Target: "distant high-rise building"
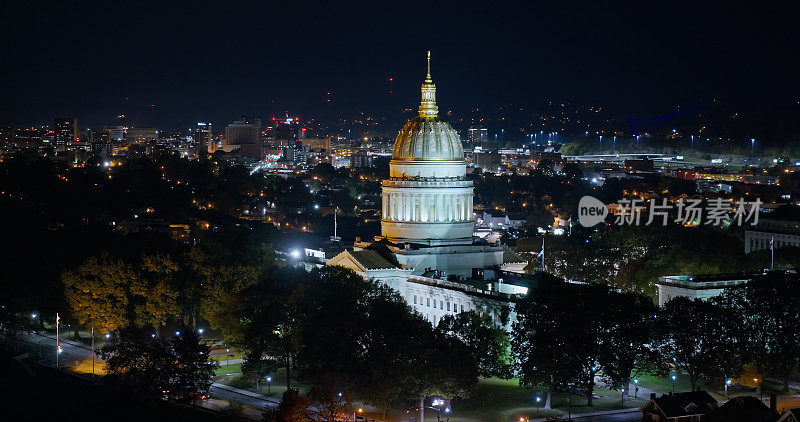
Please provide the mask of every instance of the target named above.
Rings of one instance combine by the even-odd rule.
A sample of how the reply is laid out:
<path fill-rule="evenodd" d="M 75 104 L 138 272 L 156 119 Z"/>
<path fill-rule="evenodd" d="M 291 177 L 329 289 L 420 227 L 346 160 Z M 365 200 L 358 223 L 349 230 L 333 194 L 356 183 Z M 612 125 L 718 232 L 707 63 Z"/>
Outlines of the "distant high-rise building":
<path fill-rule="evenodd" d="M 261 129 L 261 123 L 260 119 L 250 120 L 244 117 L 228 125 L 225 130 L 225 146 L 232 146 L 246 144 L 254 144 L 258 143 Z"/>
<path fill-rule="evenodd" d="M 366 151 L 362 150 L 357 150 L 352 153 L 350 157 L 350 164 L 351 168 L 359 168 L 374 167 L 374 163 L 373 156 Z"/>
<path fill-rule="evenodd" d="M 283 120 L 277 121 L 274 127 L 274 135 L 276 139 L 283 139 L 291 141 L 296 141 L 304 139 L 306 130 L 301 127 L 298 117 L 290 118 L 292 117 L 287 117 Z"/>
<path fill-rule="evenodd" d="M 136 128 L 132 127 L 126 129 L 124 133 L 124 138 L 127 143 L 139 144 L 154 143 L 158 141 L 158 130 L 153 128 Z"/>
<path fill-rule="evenodd" d="M 331 149 L 332 138 L 308 138 L 304 139 L 300 139 L 300 141 L 305 150 L 311 150 L 316 151 L 323 150 L 330 151 Z"/>
<path fill-rule="evenodd" d="M 194 134 L 194 138 L 196 146 L 197 155 L 203 155 L 211 152 L 211 148 L 213 141 L 213 128 L 211 123 L 198 122 L 195 128 Z"/>
<path fill-rule="evenodd" d="M 54 123 L 54 143 L 56 147 L 68 147 L 78 140 L 78 136 L 77 119 L 73 117 L 69 117 L 65 118 L 55 118 Z"/>
<path fill-rule="evenodd" d="M 484 128 L 474 127 L 468 128 L 468 144 L 482 144 L 488 142 L 488 129 Z"/>
<path fill-rule="evenodd" d="M 125 133 L 125 126 L 106 126 L 101 132 L 101 139 L 112 142 L 120 142 L 124 139 Z"/>
<path fill-rule="evenodd" d="M 83 130 L 79 132 L 79 135 L 81 142 L 86 143 L 92 143 L 94 140 L 94 134 L 92 130 L 87 128 L 88 129 Z"/>

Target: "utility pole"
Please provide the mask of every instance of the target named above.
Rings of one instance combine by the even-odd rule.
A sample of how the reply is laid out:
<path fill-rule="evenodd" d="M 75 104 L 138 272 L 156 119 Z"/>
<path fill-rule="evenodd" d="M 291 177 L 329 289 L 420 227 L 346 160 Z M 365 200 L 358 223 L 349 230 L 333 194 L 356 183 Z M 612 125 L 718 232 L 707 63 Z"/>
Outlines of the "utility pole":
<path fill-rule="evenodd" d="M 91 344 L 92 352 L 92 373 L 93 379 L 95 376 L 95 342 L 93 325 L 92 323 L 91 330 L 91 337 L 92 337 L 91 341 L 92 345 Z"/>
<path fill-rule="evenodd" d="M 58 312 L 56 315 L 56 368 L 58 368 L 59 364 L 60 345 L 59 344 L 59 326 L 60 318 Z"/>

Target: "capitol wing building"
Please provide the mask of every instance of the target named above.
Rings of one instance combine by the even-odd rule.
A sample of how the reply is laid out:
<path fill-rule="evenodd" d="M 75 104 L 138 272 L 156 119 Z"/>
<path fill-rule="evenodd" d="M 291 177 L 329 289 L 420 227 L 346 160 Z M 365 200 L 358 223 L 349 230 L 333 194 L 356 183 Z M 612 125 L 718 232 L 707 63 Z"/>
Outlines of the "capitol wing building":
<path fill-rule="evenodd" d="M 435 325 L 444 315 L 473 310 L 491 316 L 497 321 L 502 307 L 510 306 L 515 296 L 527 293 L 527 288 L 503 282 L 503 276 L 521 272 L 527 261 L 506 246 L 479 243 L 474 240 L 473 183 L 467 179 L 463 148 L 458 133 L 446 122 L 439 118 L 436 102 L 436 88 L 430 75 L 430 53 L 428 53 L 428 71 L 421 89 L 422 93 L 419 114 L 407 122 L 397 135 L 390 164 L 390 177 L 382 182 L 382 207 L 381 236 L 377 236 L 374 242 L 356 242 L 353 251 L 344 251 L 327 261 L 327 265 L 336 265 L 352 269 L 362 276 L 383 282 L 398 291 L 410 305 Z"/>

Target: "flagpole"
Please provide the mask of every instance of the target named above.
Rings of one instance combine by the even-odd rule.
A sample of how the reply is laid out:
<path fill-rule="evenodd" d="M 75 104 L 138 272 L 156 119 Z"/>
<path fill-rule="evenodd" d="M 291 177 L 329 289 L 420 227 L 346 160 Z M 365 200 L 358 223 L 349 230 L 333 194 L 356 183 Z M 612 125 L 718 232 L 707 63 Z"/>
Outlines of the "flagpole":
<path fill-rule="evenodd" d="M 770 246 L 771 254 L 771 268 L 769 269 L 774 269 L 774 236 L 771 236 Z"/>
<path fill-rule="evenodd" d="M 544 273 L 545 269 L 545 240 L 543 235 L 542 248 L 541 252 L 542 258 L 542 270 Z"/>

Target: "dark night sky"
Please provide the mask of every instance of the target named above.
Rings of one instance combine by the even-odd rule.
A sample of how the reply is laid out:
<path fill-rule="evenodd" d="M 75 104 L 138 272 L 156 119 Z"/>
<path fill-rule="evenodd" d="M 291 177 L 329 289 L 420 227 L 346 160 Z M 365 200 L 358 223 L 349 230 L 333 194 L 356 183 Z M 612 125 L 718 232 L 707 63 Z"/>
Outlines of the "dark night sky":
<path fill-rule="evenodd" d="M 360 114 L 392 115 L 417 104 L 419 82 L 423 79 L 425 50 L 432 50 L 434 79 L 439 89 L 440 108 L 463 112 L 470 106 L 486 107 L 514 103 L 534 108 L 550 100 L 601 104 L 623 113 L 665 113 L 680 105 L 718 98 L 742 106 L 760 107 L 800 98 L 798 8 L 766 7 L 737 8 L 732 1 L 721 6 L 698 6 L 695 2 L 635 2 L 598 2 L 559 8 L 554 2 L 504 3 L 487 1 L 468 6 L 461 2 L 393 2 L 391 7 L 374 5 L 381 2 L 348 3 L 333 1 L 321 4 L 296 2 L 218 3 L 114 1 L 102 6 L 60 1 L 49 3 L 5 2 L 0 19 L 2 38 L 0 125 L 49 124 L 56 115 L 77 116 L 81 127 L 109 124 L 117 114 L 126 113 L 141 126 L 187 128 L 192 122 L 208 120 L 220 126 L 242 114 L 265 118 L 283 110 L 306 117 L 329 119 Z"/>

